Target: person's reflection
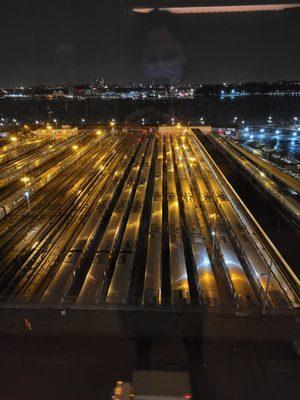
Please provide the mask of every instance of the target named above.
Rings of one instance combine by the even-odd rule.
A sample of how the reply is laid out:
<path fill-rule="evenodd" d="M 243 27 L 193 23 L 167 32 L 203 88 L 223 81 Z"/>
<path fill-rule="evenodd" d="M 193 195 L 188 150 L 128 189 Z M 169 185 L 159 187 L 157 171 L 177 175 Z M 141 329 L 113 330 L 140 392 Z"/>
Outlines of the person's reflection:
<path fill-rule="evenodd" d="M 149 83 L 160 84 L 166 85 L 171 91 L 171 86 L 175 86 L 182 78 L 186 61 L 181 38 L 180 30 L 176 24 L 177 22 L 172 15 L 167 12 L 154 11 L 148 14 L 142 22 L 143 26 L 142 30 L 139 35 L 141 42 L 140 58 L 141 68 L 143 75 L 143 80 Z M 174 114 L 171 100 L 166 100 L 163 105 L 161 101 L 155 102 L 151 101 L 151 104 L 144 103 L 124 120 L 131 124 L 140 123 L 142 118 L 148 123 L 169 123 L 172 117 L 174 120 Z"/>

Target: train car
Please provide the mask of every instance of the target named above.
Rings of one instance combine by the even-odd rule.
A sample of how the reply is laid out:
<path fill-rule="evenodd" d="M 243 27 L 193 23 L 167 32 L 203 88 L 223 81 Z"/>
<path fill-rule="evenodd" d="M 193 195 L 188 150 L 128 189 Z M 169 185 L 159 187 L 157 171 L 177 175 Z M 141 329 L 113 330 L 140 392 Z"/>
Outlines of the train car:
<path fill-rule="evenodd" d="M 173 139 L 178 168 L 178 175 L 181 191 L 188 237 L 192 253 L 197 280 L 199 294 L 201 298 L 201 303 L 208 306 L 215 306 L 219 304 L 219 293 L 209 257 L 203 240 L 200 226 L 196 210 L 196 206 L 194 201 L 189 178 L 189 173 L 184 155 L 175 137 L 174 139 Z M 182 142 L 182 148 L 187 151 L 187 145 Z"/>
<path fill-rule="evenodd" d="M 299 307 L 299 300 L 292 289 L 288 285 L 275 264 L 270 266 L 266 261 L 267 258 L 264 255 L 265 249 L 256 233 L 250 226 L 245 216 L 234 199 L 229 200 L 224 194 L 222 189 L 216 177 L 217 172 L 211 173 L 209 180 L 211 190 L 220 211 L 227 222 L 229 228 L 237 244 L 244 263 L 247 267 L 250 274 L 255 285 L 256 292 L 263 297 L 268 285 L 268 297 L 269 303 L 272 307 L 281 308 Z M 213 168 L 213 161 L 208 159 L 208 164 L 211 164 L 210 170 Z M 269 271 L 272 266 L 272 272 Z"/>
<path fill-rule="evenodd" d="M 6 205 L 4 204 L 0 204 L 0 220 L 6 217 L 7 213 L 6 209 Z"/>
<path fill-rule="evenodd" d="M 170 251 L 169 257 L 170 267 L 171 289 L 171 300 L 174 305 L 186 304 L 190 302 L 190 294 L 187 271 L 181 228 L 178 198 L 177 191 L 175 182 L 174 167 L 173 163 L 171 145 L 169 136 L 166 136 L 166 143 L 167 169 L 167 192 L 168 214 L 169 251 Z"/>
<path fill-rule="evenodd" d="M 190 165 L 193 173 L 199 198 L 201 203 L 202 208 L 207 224 L 210 228 L 210 231 L 215 247 L 214 251 L 218 251 L 227 280 L 228 288 L 232 295 L 237 306 L 240 307 L 254 307 L 258 305 L 258 301 L 234 247 L 230 236 L 219 212 L 211 197 L 208 189 L 205 183 L 199 168 L 198 157 L 194 152 L 190 154 L 188 152 L 188 158 L 195 160 L 195 164 Z M 201 159 L 200 160 L 203 172 L 209 173 L 209 170 L 205 166 Z M 214 187 L 214 178 L 210 173 L 208 178 Z"/>
<path fill-rule="evenodd" d="M 129 288 L 131 281 L 131 276 L 133 269 L 138 242 L 141 223 L 141 219 L 145 200 L 148 178 L 153 154 L 154 142 L 154 138 L 151 137 L 145 158 L 138 184 L 122 241 L 118 257 L 116 263 L 112 279 L 109 288 L 106 301 L 113 304 L 125 304 L 128 300 Z"/>
<path fill-rule="evenodd" d="M 115 190 L 121 175 L 115 175 L 104 190 L 104 185 L 107 185 L 107 179 L 104 180 L 98 193 L 98 203 L 92 212 L 69 252 L 62 263 L 58 271 L 42 297 L 42 302 L 61 302 L 65 300 L 74 278 L 77 270 L 80 268 L 84 258 L 88 252 L 92 243 L 105 215 L 106 209 L 112 201 L 114 197 Z M 76 218 L 86 214 L 86 206 L 83 206 L 79 213 L 76 214 Z M 89 192 L 87 191 L 84 196 L 89 197 Z M 105 207 L 100 205 L 106 203 Z M 98 179 L 96 174 L 95 180 Z"/>
<path fill-rule="evenodd" d="M 0 220 L 4 218 L 12 211 L 16 208 L 23 202 L 26 200 L 26 196 L 24 194 L 24 189 L 20 189 L 2 201 L 0 205 Z M 32 195 L 33 192 L 31 188 L 27 191 Z"/>
<path fill-rule="evenodd" d="M 157 156 L 156 161 L 152 203 L 151 210 L 151 217 L 148 238 L 148 246 L 144 280 L 143 299 L 143 304 L 146 305 L 161 304 L 161 289 L 162 281 L 161 283 L 162 255 L 162 220 L 163 214 L 162 210 L 163 204 L 163 143 L 160 137 L 158 144 Z"/>
<path fill-rule="evenodd" d="M 124 187 L 109 221 L 108 225 L 105 231 L 87 275 L 77 299 L 77 304 L 92 304 L 101 301 L 103 294 L 101 291 L 106 281 L 108 272 L 111 266 L 111 260 L 120 239 L 120 235 L 122 231 L 122 227 L 125 223 L 124 219 L 133 193 L 133 187 L 137 178 L 146 144 L 144 142 L 142 146 L 139 150 L 128 177 L 127 178 Z"/>
<path fill-rule="evenodd" d="M 256 290 L 261 294 L 265 292 L 267 286 L 267 282 L 269 279 L 268 292 L 268 296 L 270 305 L 275 308 L 290 308 L 292 305 L 290 298 L 291 298 L 293 302 L 298 303 L 292 291 L 286 290 L 287 286 L 283 281 L 280 285 L 275 275 L 276 271 L 275 264 L 273 271 L 269 278 L 270 269 L 253 240 L 253 239 L 236 214 L 229 201 L 219 198 L 220 208 L 225 216 L 231 228 L 231 231 L 235 239 L 239 246 L 239 249 L 247 266 L 256 285 Z"/>

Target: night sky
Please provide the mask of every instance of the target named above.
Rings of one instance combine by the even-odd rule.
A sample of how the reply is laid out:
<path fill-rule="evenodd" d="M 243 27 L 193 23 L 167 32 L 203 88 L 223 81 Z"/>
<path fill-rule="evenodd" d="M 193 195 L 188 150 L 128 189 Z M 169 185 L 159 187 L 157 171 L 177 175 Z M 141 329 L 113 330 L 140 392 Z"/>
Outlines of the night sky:
<path fill-rule="evenodd" d="M 258 81 L 267 81 L 300 79 L 300 9 L 277 12 L 270 12 L 211 14 L 171 16 L 167 15 L 132 15 L 126 11 L 125 0 L 53 0 L 49 1 L 35 0 L 22 1 L 10 0 L 1 0 L 0 48 L 1 52 L 0 75 L 0 86 L 17 85 L 34 85 L 52 83 L 84 83 L 97 76 L 103 76 L 106 82 L 126 83 L 132 81 L 150 81 L 153 77 L 164 81 L 167 75 L 170 82 L 179 79 L 186 82 Z"/>

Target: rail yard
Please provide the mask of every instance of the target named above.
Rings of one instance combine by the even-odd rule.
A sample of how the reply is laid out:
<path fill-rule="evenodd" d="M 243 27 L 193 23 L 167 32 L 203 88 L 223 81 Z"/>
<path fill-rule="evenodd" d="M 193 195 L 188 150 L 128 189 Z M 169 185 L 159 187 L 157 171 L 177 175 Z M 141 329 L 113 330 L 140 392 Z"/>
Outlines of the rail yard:
<path fill-rule="evenodd" d="M 96 135 L 94 130 L 83 130 L 75 137 L 59 142 L 45 141 L 28 153 L 21 153 L 15 159 L 3 162 L 0 166 L 0 290 L 1 304 L 39 304 L 43 306 L 62 305 L 76 307 L 121 307 L 132 306 L 155 309 L 166 307 L 200 307 L 208 311 L 216 309 L 247 310 L 291 311 L 300 307 L 299 282 L 296 276 L 225 177 L 192 129 L 171 128 L 162 130 L 156 128 L 131 131 L 103 130 Z"/>

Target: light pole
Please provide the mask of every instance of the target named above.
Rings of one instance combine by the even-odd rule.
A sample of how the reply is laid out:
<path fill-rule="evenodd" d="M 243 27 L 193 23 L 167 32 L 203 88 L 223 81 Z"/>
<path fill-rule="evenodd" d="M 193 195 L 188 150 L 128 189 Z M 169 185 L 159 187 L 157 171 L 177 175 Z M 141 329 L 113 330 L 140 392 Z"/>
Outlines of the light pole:
<path fill-rule="evenodd" d="M 18 137 L 13 136 L 12 135 L 11 140 L 13 143 L 15 148 L 15 152 L 17 149 L 17 144 L 16 146 L 17 138 Z"/>
<path fill-rule="evenodd" d="M 99 147 L 100 149 L 100 138 L 102 134 L 102 131 L 101 130 L 97 130 L 96 133 L 98 137 Z"/>
<path fill-rule="evenodd" d="M 27 177 L 25 176 L 21 178 L 21 181 L 24 183 L 25 187 L 26 192 L 28 189 L 28 185 L 27 185 L 30 179 Z"/>
<path fill-rule="evenodd" d="M 114 132 L 115 121 L 113 118 L 111 122 L 110 123 L 111 128 L 112 126 L 112 132 Z"/>
<path fill-rule="evenodd" d="M 74 151 L 76 155 L 76 160 L 77 170 L 79 173 L 79 169 L 78 154 L 78 147 L 77 145 L 73 145 L 72 148 Z"/>
<path fill-rule="evenodd" d="M 265 273 L 261 273 L 261 277 L 262 276 L 268 275 L 267 282 L 264 297 L 263 301 L 262 314 L 262 315 L 266 315 L 266 308 L 268 301 L 267 299 L 268 295 L 269 286 L 272 269 L 272 264 L 273 260 L 271 259 L 270 265 L 269 267 L 269 271 Z"/>
<path fill-rule="evenodd" d="M 27 191 L 25 191 L 24 194 L 27 200 L 27 202 L 29 214 L 31 214 L 30 198 L 29 192 Z"/>
<path fill-rule="evenodd" d="M 55 138 L 54 130 L 50 124 L 47 124 L 47 128 L 46 126 L 47 130 L 51 131 L 52 129 L 52 140 L 56 139 Z"/>
<path fill-rule="evenodd" d="M 213 239 L 212 256 L 212 261 L 214 260 L 215 246 L 215 237 L 216 233 L 215 230 L 217 215 L 216 213 L 212 213 L 214 214 L 210 214 L 210 218 L 213 219 L 214 223 L 213 221 L 213 228 L 212 233 Z"/>

